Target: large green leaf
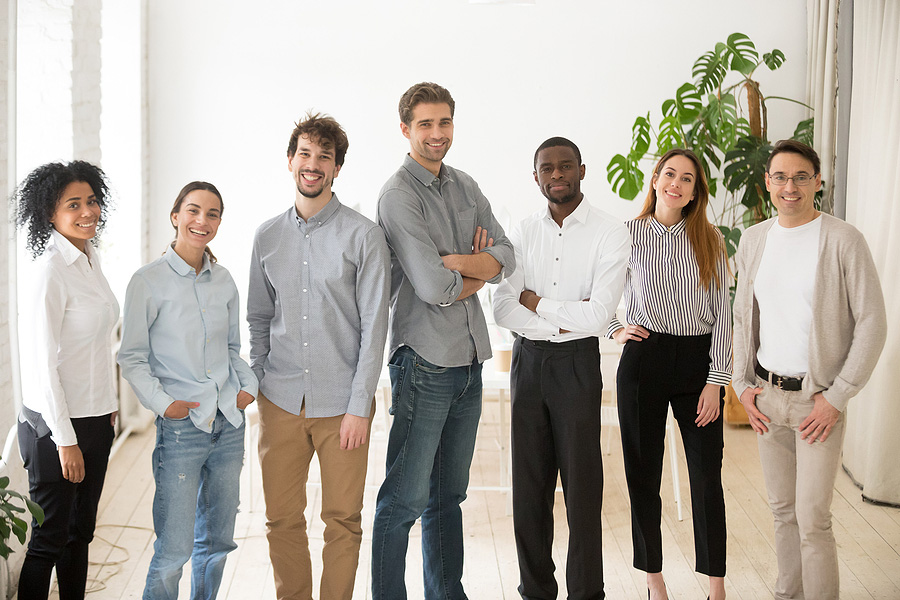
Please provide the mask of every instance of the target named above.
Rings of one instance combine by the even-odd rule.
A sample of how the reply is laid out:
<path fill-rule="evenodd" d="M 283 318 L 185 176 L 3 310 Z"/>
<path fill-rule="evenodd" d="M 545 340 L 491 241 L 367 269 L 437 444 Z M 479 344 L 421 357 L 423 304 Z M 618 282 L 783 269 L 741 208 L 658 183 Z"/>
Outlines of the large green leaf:
<path fill-rule="evenodd" d="M 810 118 L 799 122 L 792 136 L 792 139 L 799 141 L 809 146 L 812 146 L 814 141 L 814 118 Z"/>
<path fill-rule="evenodd" d="M 699 115 L 702 104 L 702 100 L 700 94 L 695 86 L 690 83 L 686 83 L 677 89 L 675 100 L 678 112 L 678 118 L 681 124 L 685 125 L 695 120 Z"/>
<path fill-rule="evenodd" d="M 707 123 L 710 129 L 710 133 L 716 145 L 724 152 L 728 152 L 734 145 L 738 138 L 738 119 L 737 104 L 734 96 L 727 94 L 720 99 L 711 94 L 709 98 L 709 107 L 707 117 Z"/>
<path fill-rule="evenodd" d="M 727 189 L 739 197 L 742 204 L 747 208 L 747 212 L 752 213 L 751 218 L 758 220 L 772 214 L 766 197 L 764 176 L 765 170 L 765 165 L 772 148 L 766 141 L 754 136 L 740 138 L 734 148 L 725 155 L 724 181 Z"/>
<path fill-rule="evenodd" d="M 716 51 L 709 51 L 701 56 L 693 65 L 692 72 L 697 90 L 701 94 L 705 94 L 717 89 L 724 79 L 727 72 L 727 68 L 721 53 Z"/>
<path fill-rule="evenodd" d="M 685 146 L 680 124 L 677 118 L 673 116 L 663 118 L 660 123 L 657 138 L 657 154 L 661 155 L 676 147 L 681 147 Z"/>
<path fill-rule="evenodd" d="M 742 233 L 741 229 L 737 227 L 733 228 L 719 224 L 718 228 L 722 232 L 728 257 L 733 257 L 736 253 Z"/>
<path fill-rule="evenodd" d="M 776 70 L 785 62 L 786 58 L 783 52 L 778 49 L 773 49 L 773 51 L 769 53 L 765 53 L 763 56 L 763 60 L 770 70 Z"/>
<path fill-rule="evenodd" d="M 632 143 L 628 158 L 631 162 L 636 162 L 642 158 L 649 149 L 651 140 L 650 131 L 650 125 L 648 117 L 640 116 L 635 119 L 632 129 Z"/>
<path fill-rule="evenodd" d="M 620 154 L 616 154 L 607 166 L 607 174 L 608 182 L 611 183 L 613 191 L 625 200 L 633 200 L 641 190 L 643 186 L 644 174 L 638 167 L 636 161 L 631 160 Z"/>
<path fill-rule="evenodd" d="M 727 56 L 730 61 L 729 65 L 732 70 L 736 70 L 745 75 L 750 75 L 757 65 L 758 57 L 758 53 L 749 37 L 742 33 L 734 33 L 729 36 L 725 45 L 727 49 Z"/>

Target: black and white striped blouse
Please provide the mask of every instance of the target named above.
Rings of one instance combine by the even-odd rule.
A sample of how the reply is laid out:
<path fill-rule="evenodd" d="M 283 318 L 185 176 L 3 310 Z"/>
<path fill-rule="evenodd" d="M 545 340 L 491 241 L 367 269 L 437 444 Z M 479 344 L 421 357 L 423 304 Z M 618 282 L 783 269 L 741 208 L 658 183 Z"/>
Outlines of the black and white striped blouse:
<path fill-rule="evenodd" d="M 652 217 L 625 222 L 632 236 L 632 249 L 627 269 L 625 289 L 626 321 L 655 332 L 682 336 L 712 334 L 710 354 L 710 367 L 707 383 L 725 385 L 730 382 L 732 370 L 732 321 L 729 294 L 729 276 L 725 252 L 721 253 L 715 265 L 720 284 L 717 288 L 713 281 L 708 290 L 700 284 L 699 270 L 691 244 L 685 230 L 685 219 L 671 227 L 664 226 Z M 613 319 L 608 330 L 608 336 L 624 326 L 618 319 Z"/>

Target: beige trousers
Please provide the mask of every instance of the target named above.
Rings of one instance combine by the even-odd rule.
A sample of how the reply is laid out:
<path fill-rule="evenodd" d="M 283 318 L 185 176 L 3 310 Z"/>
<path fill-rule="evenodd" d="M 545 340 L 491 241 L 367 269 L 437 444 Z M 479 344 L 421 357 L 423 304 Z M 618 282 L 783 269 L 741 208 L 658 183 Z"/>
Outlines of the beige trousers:
<path fill-rule="evenodd" d="M 355 450 L 340 450 L 340 426 L 343 415 L 324 418 L 305 418 L 305 406 L 298 417 L 281 409 L 260 393 L 257 399 L 260 425 L 259 452 L 266 508 L 268 544 L 275 579 L 276 595 L 279 600 L 312 600 L 312 572 L 304 510 L 307 503 L 306 486 L 310 462 L 314 454 L 318 455 L 322 481 L 322 519 L 325 524 L 320 600 L 348 600 L 352 597 L 362 536 L 361 514 L 367 465 L 368 442 Z"/>
<path fill-rule="evenodd" d="M 774 518 L 778 573 L 774 595 L 775 599 L 837 600 L 839 596 L 839 583 L 837 550 L 832 528 L 831 509 L 835 480 L 840 464 L 846 417 L 842 413 L 826 441 L 811 444 L 800 438 L 799 427 L 812 410 L 815 402 L 800 391 L 787 393 L 758 378 L 756 385 L 764 389 L 757 397 L 757 408 L 771 420 L 766 433 L 758 437 L 759 453 L 770 505 Z"/>

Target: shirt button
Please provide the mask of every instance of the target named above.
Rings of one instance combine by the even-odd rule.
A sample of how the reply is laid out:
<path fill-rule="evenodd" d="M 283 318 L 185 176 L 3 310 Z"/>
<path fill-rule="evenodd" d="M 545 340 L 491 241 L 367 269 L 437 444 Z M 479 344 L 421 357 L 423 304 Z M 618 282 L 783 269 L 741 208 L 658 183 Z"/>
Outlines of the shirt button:
<path fill-rule="evenodd" d="M 558 236 L 561 237 L 562 237 L 562 233 L 558 233 Z"/>
<path fill-rule="evenodd" d="M 303 345 L 305 347 L 307 347 L 308 346 L 308 342 L 304 342 Z"/>
<path fill-rule="evenodd" d="M 308 317 L 305 315 L 303 316 L 302 317 L 303 320 L 307 320 Z"/>
<path fill-rule="evenodd" d="M 211 372 L 212 371 L 208 369 L 207 372 L 207 374 L 210 374 Z"/>
<path fill-rule="evenodd" d="M 553 286 L 556 286 L 558 284 L 555 282 L 553 282 Z"/>
<path fill-rule="evenodd" d="M 305 369 L 304 371 L 307 375 L 309 373 L 309 369 Z"/>
<path fill-rule="evenodd" d="M 307 234 L 306 233 L 305 238 L 309 238 L 310 236 L 311 235 Z"/>
<path fill-rule="evenodd" d="M 303 261 L 303 265 L 307 265 L 308 263 L 307 261 Z"/>
<path fill-rule="evenodd" d="M 208 343 L 211 341 L 208 337 L 206 340 L 207 344 Z"/>
<path fill-rule="evenodd" d="M 305 293 L 308 291 L 306 290 L 308 289 L 304 288 L 301 290 Z"/>
<path fill-rule="evenodd" d="M 557 261 L 558 263 L 559 259 L 558 257 L 554 259 L 556 260 L 554 261 Z"/>

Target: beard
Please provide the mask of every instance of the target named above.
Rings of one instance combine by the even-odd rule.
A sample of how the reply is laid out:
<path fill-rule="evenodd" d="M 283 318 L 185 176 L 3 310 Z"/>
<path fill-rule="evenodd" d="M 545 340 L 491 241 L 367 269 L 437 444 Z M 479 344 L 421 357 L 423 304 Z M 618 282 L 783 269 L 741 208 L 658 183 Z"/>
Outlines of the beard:
<path fill-rule="evenodd" d="M 319 197 L 323 192 L 325 187 L 330 184 L 324 173 L 310 171 L 306 171 L 303 173 L 309 173 L 315 175 L 321 175 L 322 177 L 319 184 L 316 188 L 309 189 L 304 187 L 300 182 L 296 182 L 297 191 L 304 197 L 312 199 Z M 302 179 L 302 172 L 300 176 Z"/>
<path fill-rule="evenodd" d="M 547 193 L 545 191 L 544 195 L 547 199 L 551 203 L 559 205 L 566 204 L 573 201 L 578 199 L 580 196 L 580 190 L 573 190 L 567 195 L 560 198 L 555 198 Z"/>

